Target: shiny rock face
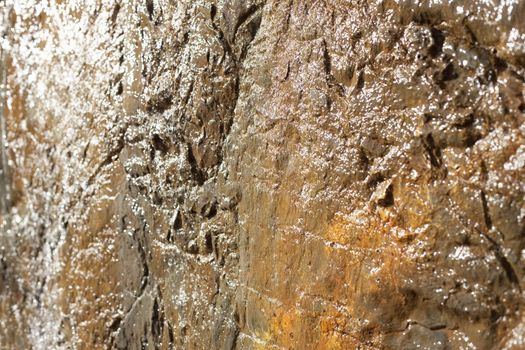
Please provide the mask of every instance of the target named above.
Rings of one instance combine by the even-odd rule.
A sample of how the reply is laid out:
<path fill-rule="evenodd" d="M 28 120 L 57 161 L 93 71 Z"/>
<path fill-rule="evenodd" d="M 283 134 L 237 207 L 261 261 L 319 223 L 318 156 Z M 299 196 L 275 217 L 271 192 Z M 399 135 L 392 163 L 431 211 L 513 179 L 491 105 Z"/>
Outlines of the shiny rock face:
<path fill-rule="evenodd" d="M 2 67 L 7 75 L 4 115 L 10 189 L 1 194 L 10 205 L 0 238 L 0 349 L 525 349 L 525 201 L 525 1 L 281 0 L 22 1 L 2 2 Z"/>

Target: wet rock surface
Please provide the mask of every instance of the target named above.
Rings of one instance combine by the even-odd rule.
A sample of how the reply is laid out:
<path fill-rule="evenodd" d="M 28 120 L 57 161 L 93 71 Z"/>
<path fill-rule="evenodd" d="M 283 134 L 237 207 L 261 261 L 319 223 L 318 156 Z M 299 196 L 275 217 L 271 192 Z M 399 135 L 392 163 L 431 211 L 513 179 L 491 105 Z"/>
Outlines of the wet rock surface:
<path fill-rule="evenodd" d="M 472 1 L 184 1 L 150 0 L 141 2 L 64 1 L 2 3 L 7 79 L 5 118 L 10 181 L 10 207 L 1 236 L 0 285 L 0 348 L 12 349 L 520 349 L 524 348 L 525 192 L 525 3 Z"/>

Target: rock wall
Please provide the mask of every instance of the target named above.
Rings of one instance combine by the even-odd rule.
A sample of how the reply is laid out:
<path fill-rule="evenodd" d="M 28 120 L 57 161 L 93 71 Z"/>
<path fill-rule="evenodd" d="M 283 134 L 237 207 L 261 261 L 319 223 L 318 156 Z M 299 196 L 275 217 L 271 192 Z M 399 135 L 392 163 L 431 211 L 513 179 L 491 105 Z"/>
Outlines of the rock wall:
<path fill-rule="evenodd" d="M 1 233 L 0 296 L 0 349 L 525 349 L 525 279 L 525 1 L 278 0 L 12 1 L 1 2 L 7 75 L 5 118 L 10 190 L 2 194 L 10 205 Z"/>

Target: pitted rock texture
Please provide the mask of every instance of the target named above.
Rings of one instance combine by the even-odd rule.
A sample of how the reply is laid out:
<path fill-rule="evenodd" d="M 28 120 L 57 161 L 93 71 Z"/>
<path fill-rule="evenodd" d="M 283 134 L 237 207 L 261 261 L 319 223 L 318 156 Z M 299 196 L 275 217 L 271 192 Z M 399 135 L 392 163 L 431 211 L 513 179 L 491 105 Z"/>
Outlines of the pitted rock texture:
<path fill-rule="evenodd" d="M 5 118 L 10 181 L 10 209 L 1 234 L 0 293 L 0 349 L 525 349 L 525 236 L 525 1 L 447 1 L 293 1 L 234 0 L 60 1 L 2 1 L 3 48 L 7 73 Z"/>

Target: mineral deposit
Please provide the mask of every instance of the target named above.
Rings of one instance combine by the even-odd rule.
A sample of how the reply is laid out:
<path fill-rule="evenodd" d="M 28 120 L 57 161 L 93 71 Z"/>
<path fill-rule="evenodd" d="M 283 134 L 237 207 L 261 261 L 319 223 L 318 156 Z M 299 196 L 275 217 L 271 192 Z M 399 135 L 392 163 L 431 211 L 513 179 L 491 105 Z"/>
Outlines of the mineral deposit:
<path fill-rule="evenodd" d="M 2 85 L 4 149 L 0 180 L 3 227 L 0 236 L 0 349 L 465 349 L 525 350 L 525 0 L 25 0 L 0 0 L 2 67 L 7 83 Z"/>

